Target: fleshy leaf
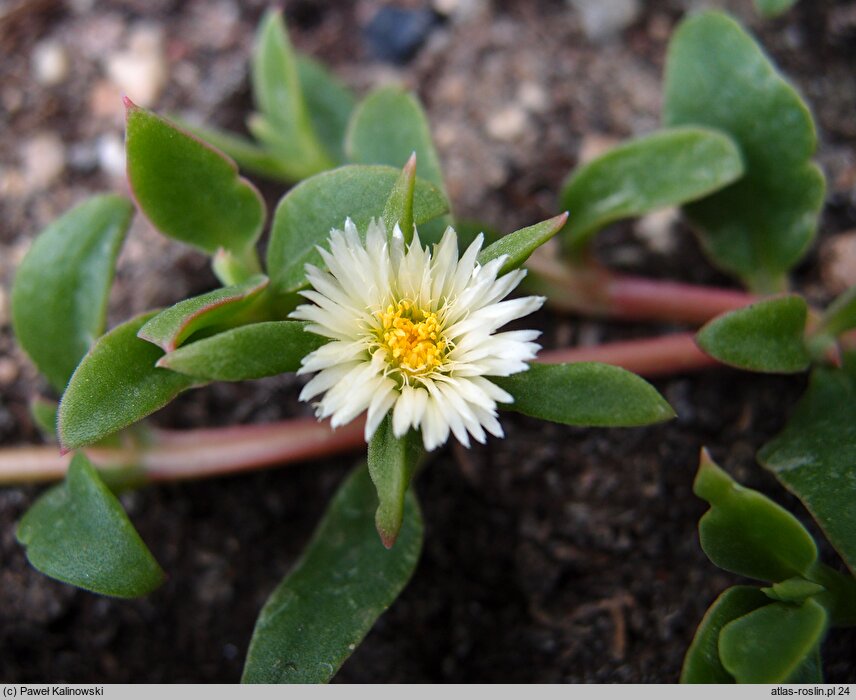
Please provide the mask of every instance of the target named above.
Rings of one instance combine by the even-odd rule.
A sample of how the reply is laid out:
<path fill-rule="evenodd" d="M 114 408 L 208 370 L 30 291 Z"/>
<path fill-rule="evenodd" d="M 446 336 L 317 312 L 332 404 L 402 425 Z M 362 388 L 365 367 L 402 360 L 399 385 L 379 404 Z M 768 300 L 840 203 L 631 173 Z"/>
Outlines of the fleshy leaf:
<path fill-rule="evenodd" d="M 150 343 L 137 337 L 137 332 L 154 313 L 147 313 L 125 322 L 100 338 L 84 358 L 72 376 L 60 404 L 58 425 L 61 444 L 67 449 L 79 448 L 93 443 L 141 419 L 167 404 L 182 391 L 191 387 L 197 381 L 184 375 L 154 366 L 163 353 L 161 349 Z"/>
<path fill-rule="evenodd" d="M 126 144 L 129 180 L 139 207 L 159 232 L 211 254 L 222 247 L 242 256 L 252 247 L 261 232 L 265 218 L 265 206 L 260 194 L 248 181 L 239 176 L 235 163 L 222 153 L 165 119 L 127 101 L 127 127 Z"/>
<path fill-rule="evenodd" d="M 514 397 L 514 404 L 499 404 L 502 408 L 545 420 L 576 426 L 618 427 L 642 426 L 669 420 L 675 415 L 671 407 L 651 385 L 637 375 L 615 366 L 599 363 L 582 362 L 565 364 L 533 364 L 528 371 L 503 378 L 491 377 L 491 381 L 507 391 Z"/>
<path fill-rule="evenodd" d="M 777 582 L 808 573 L 818 559 L 817 547 L 811 536 L 793 515 L 758 492 L 741 486 L 711 460 L 707 452 L 703 451 L 700 466 L 693 487 L 696 495 L 710 503 L 711 507 L 702 517 L 699 523 L 699 535 L 702 548 L 711 561 L 722 569 L 754 579 Z"/>
<path fill-rule="evenodd" d="M 393 433 L 391 414 L 386 416 L 376 431 L 368 446 L 368 470 L 376 489 L 379 502 L 375 517 L 376 528 L 385 547 L 390 548 L 394 545 L 401 529 L 404 515 L 405 499 L 412 475 L 423 452 L 419 432 L 411 431 L 402 438 L 396 438 Z"/>
<path fill-rule="evenodd" d="M 25 548 L 28 559 L 35 568 L 48 576 L 84 589 L 105 595 L 128 598 L 146 595 L 163 583 L 164 574 L 126 515 L 119 501 L 106 486 L 85 456 L 78 454 L 72 460 L 64 483 L 52 488 L 40 497 L 24 516 L 18 527 L 17 538 Z"/>
<path fill-rule="evenodd" d="M 727 624 L 769 603 L 769 599 L 757 587 L 745 586 L 735 586 L 724 591 L 710 607 L 699 625 L 685 657 L 681 673 L 680 682 L 693 684 L 724 683 L 735 683 L 734 677 L 723 667 L 719 654 L 719 639 L 722 628 Z"/>
<path fill-rule="evenodd" d="M 422 515 L 412 490 L 406 495 L 404 522 L 396 545 L 391 551 L 384 548 L 375 532 L 374 517 L 377 501 L 368 470 L 363 466 L 356 470 L 339 489 L 301 559 L 267 601 L 256 624 L 250 646 L 242 680 L 246 683 L 313 683 L 328 682 L 369 631 L 377 619 L 398 597 L 415 569 L 421 549 L 423 534 Z"/>
<path fill-rule="evenodd" d="M 115 263 L 133 214 L 133 205 L 127 199 L 114 195 L 99 195 L 91 198 L 73 208 L 46 228 L 35 240 L 16 273 L 11 298 L 13 324 L 18 341 L 42 373 L 58 391 L 62 391 L 80 360 L 104 330 L 107 300 L 115 269 Z"/>
<path fill-rule="evenodd" d="M 667 57 L 664 109 L 664 121 L 671 126 L 685 125 L 706 126 L 724 131 L 736 141 L 744 157 L 745 175 L 731 186 L 685 208 L 690 218 L 699 227 L 702 244 L 710 258 L 721 268 L 742 278 L 754 289 L 761 292 L 780 291 L 785 273 L 801 258 L 814 237 L 825 188 L 823 175 L 811 159 L 816 147 L 816 136 L 811 114 L 797 92 L 778 73 L 758 45 L 731 17 L 714 11 L 697 14 L 684 21 L 673 35 Z"/>
<path fill-rule="evenodd" d="M 796 2 L 796 0 L 753 0 L 755 6 L 759 13 L 767 17 L 774 17 L 784 13 L 790 9 Z"/>
<path fill-rule="evenodd" d="M 398 87 L 383 87 L 374 91 L 358 104 L 351 117 L 346 137 L 346 154 L 350 162 L 367 165 L 385 165 L 400 169 L 415 151 L 417 158 L 419 176 L 436 186 L 445 198 L 446 193 L 441 165 L 432 138 L 427 118 L 419 101 L 414 95 Z M 437 242 L 447 226 L 453 224 L 450 216 L 445 217 L 419 229 L 419 235 L 423 243 Z"/>
<path fill-rule="evenodd" d="M 334 162 L 321 144 L 312 125 L 303 92 L 298 64 L 280 10 L 270 10 L 262 19 L 256 39 L 256 48 L 253 59 L 252 70 L 253 93 L 262 118 L 249 123 L 252 133 L 276 153 L 283 166 L 290 169 L 294 180 L 299 180 L 333 166 Z"/>
<path fill-rule="evenodd" d="M 156 345 L 168 353 L 180 347 L 191 335 L 201 330 L 224 322 L 245 310 L 257 300 L 259 296 L 269 285 L 266 277 L 259 275 L 243 284 L 222 288 L 182 301 L 156 315 L 143 325 L 137 336 Z"/>
<path fill-rule="evenodd" d="M 416 158 L 414 153 L 404 166 L 392 189 L 384 207 L 382 218 L 388 235 L 392 236 L 396 223 L 399 227 L 406 243 L 411 242 L 413 235 L 413 203 L 416 178 Z"/>
<path fill-rule="evenodd" d="M 739 683 L 781 683 L 787 681 L 814 652 L 827 630 L 827 615 L 825 609 L 813 600 L 809 599 L 799 606 L 781 603 L 775 603 L 762 607 L 728 623 L 723 627 L 719 640 L 719 652 L 723 666 Z"/>
<path fill-rule="evenodd" d="M 797 405 L 784 430 L 760 450 L 758 458 L 762 465 L 773 473 L 782 484 L 800 499 L 845 561 L 852 572 L 856 573 L 856 488 L 856 378 L 844 370 L 819 368 L 814 370 L 808 390 Z"/>
<path fill-rule="evenodd" d="M 258 145 L 248 139 L 228 131 L 186 122 L 180 119 L 174 119 L 180 126 L 204 142 L 218 149 L 234 160 L 241 169 L 272 179 L 291 182 L 295 179 L 292 170 L 268 149 Z"/>
<path fill-rule="evenodd" d="M 760 372 L 796 373 L 807 369 L 811 359 L 804 340 L 808 307 L 804 299 L 796 294 L 761 301 L 751 305 L 719 316 L 705 325 L 697 335 L 697 342 L 701 349 L 719 361 L 738 368 Z"/>
<path fill-rule="evenodd" d="M 497 274 L 502 275 L 522 266 L 534 251 L 549 240 L 562 229 L 568 218 L 568 212 L 539 223 L 508 234 L 482 250 L 478 257 L 478 262 L 483 265 L 493 259 L 502 255 L 507 255 L 508 259 Z"/>
<path fill-rule="evenodd" d="M 298 370 L 302 358 L 329 340 L 306 331 L 304 323 L 296 321 L 277 321 L 256 323 L 238 327 L 188 344 L 160 358 L 157 365 L 189 376 L 212 381 L 238 381 L 255 379 Z"/>
<path fill-rule="evenodd" d="M 856 286 L 849 289 L 836 298 L 833 302 L 825 311 L 819 324 L 818 332 L 830 335 L 834 337 L 848 330 L 856 328 Z"/>
<path fill-rule="evenodd" d="M 363 236 L 371 219 L 381 217 L 390 192 L 399 176 L 399 171 L 385 166 L 345 166 L 314 176 L 302 182 L 287 193 L 280 202 L 275 213 L 267 255 L 267 266 L 273 290 L 278 293 L 295 291 L 305 285 L 305 264 L 323 265 L 315 246 L 326 246 L 332 228 L 342 229 L 346 218 L 351 217 Z M 445 213 L 448 208 L 444 195 L 434 186 L 417 177 L 414 195 L 414 223 L 418 225 Z"/>
<path fill-rule="evenodd" d="M 621 219 L 638 216 L 657 209 L 678 205 L 704 197 L 732 183 L 743 174 L 742 158 L 738 147 L 728 135 L 711 129 L 686 127 L 664 130 L 620 145 L 574 171 L 563 186 L 560 197 L 560 206 L 570 211 L 570 219 L 562 235 L 566 249 L 573 254 L 578 254 L 587 247 L 593 236 L 608 224 Z"/>
<path fill-rule="evenodd" d="M 56 440 L 56 427 L 58 406 L 57 402 L 40 397 L 36 397 L 30 401 L 30 412 L 34 421 L 41 432 L 45 437 L 51 440 Z"/>
<path fill-rule="evenodd" d="M 807 598 L 823 592 L 825 590 L 824 586 L 820 584 L 801 577 L 793 577 L 761 589 L 768 598 L 781 602 L 792 603 L 801 603 Z"/>
<path fill-rule="evenodd" d="M 297 68 L 307 110 L 316 134 L 337 165 L 345 162 L 344 144 L 348 123 L 356 103 L 354 96 L 351 91 L 347 88 L 320 63 L 309 57 L 297 54 Z"/>

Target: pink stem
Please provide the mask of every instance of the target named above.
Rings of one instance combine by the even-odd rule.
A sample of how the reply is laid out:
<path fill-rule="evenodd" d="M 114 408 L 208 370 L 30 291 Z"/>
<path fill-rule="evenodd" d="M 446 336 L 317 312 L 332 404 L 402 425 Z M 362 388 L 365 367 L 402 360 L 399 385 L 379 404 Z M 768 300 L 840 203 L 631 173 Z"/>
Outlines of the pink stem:
<path fill-rule="evenodd" d="M 530 285 L 548 297 L 550 306 L 559 310 L 590 315 L 636 320 L 650 320 L 701 325 L 719 314 L 745 306 L 757 300 L 755 296 L 741 291 L 642 278 L 614 273 L 595 263 L 573 268 L 559 259 L 535 254 L 526 264 L 534 274 Z"/>
<path fill-rule="evenodd" d="M 718 365 L 716 361 L 702 352 L 696 345 L 693 333 L 677 333 L 656 338 L 615 342 L 596 346 L 569 348 L 542 352 L 538 358 L 538 362 L 555 363 L 582 362 L 601 362 L 618 366 L 646 377 L 654 377 L 699 370 Z"/>
<path fill-rule="evenodd" d="M 154 430 L 152 434 L 154 443 L 134 449 L 92 447 L 84 451 L 97 466 L 107 469 L 138 468 L 145 479 L 152 482 L 193 479 L 233 473 L 348 452 L 364 445 L 363 422 L 358 420 L 334 431 L 328 425 L 310 418 L 285 421 L 264 425 L 235 426 L 219 429 L 211 428 L 183 431 Z M 57 446 L 0 449 L 0 484 L 40 482 L 61 479 L 66 471 L 72 455 L 60 455 Z"/>

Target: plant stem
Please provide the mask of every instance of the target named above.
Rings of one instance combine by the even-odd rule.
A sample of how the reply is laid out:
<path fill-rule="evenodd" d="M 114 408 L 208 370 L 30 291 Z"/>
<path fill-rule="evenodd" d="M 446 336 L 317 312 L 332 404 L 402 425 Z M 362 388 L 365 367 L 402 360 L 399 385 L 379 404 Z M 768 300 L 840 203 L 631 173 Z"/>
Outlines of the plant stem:
<path fill-rule="evenodd" d="M 745 306 L 757 300 L 755 296 L 741 291 L 642 278 L 614 273 L 592 262 L 583 267 L 574 267 L 559 259 L 535 253 L 526 264 L 533 274 L 532 279 L 527 280 L 528 286 L 547 296 L 549 305 L 558 310 L 588 315 L 637 320 L 650 320 L 701 325 L 719 314 Z"/>
<path fill-rule="evenodd" d="M 542 352 L 538 358 L 539 362 L 557 363 L 574 362 L 602 362 L 618 366 L 646 377 L 655 377 L 699 370 L 718 365 L 717 361 L 702 352 L 696 345 L 693 333 L 687 332 L 668 335 L 657 338 L 623 341 L 594 346 L 569 348 Z"/>
<path fill-rule="evenodd" d="M 351 451 L 364 444 L 362 420 L 357 420 L 334 431 L 327 424 L 308 418 L 265 424 L 176 431 L 155 429 L 151 431 L 151 443 L 133 448 L 114 448 L 94 447 L 83 450 L 95 465 L 106 470 L 118 470 L 134 467 L 144 482 L 185 480 L 235 473 Z M 19 484 L 49 481 L 63 478 L 71 458 L 69 454 L 61 456 L 56 446 L 9 448 L 0 450 L 0 484 Z"/>
<path fill-rule="evenodd" d="M 93 463 L 107 473 L 132 468 L 135 477 L 144 483 L 193 479 L 235 473 L 353 451 L 364 445 L 363 420 L 357 420 L 334 431 L 326 424 L 307 417 L 268 424 L 197 429 L 181 431 L 150 429 L 143 444 L 125 447 L 92 447 L 84 450 Z M 692 333 L 679 333 L 658 338 L 615 342 L 602 345 L 546 351 L 538 357 L 538 361 L 552 363 L 597 361 L 619 366 L 647 377 L 652 377 L 703 369 L 718 364 L 698 349 Z M 60 455 L 56 445 L 0 449 L 0 485 L 45 482 L 64 478 L 71 455 Z"/>

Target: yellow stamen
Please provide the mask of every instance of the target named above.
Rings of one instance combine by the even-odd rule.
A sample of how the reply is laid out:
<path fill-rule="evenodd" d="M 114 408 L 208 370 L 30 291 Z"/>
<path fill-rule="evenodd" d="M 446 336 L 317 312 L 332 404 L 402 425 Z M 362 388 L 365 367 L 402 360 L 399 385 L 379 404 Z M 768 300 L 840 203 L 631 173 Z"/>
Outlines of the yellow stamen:
<path fill-rule="evenodd" d="M 416 307 L 409 300 L 401 300 L 395 306 L 389 305 L 386 310 L 375 312 L 382 326 L 377 331 L 379 345 L 387 351 L 391 364 L 411 375 L 430 372 L 443 363 L 448 345 L 443 336 L 441 321 L 435 312 Z"/>

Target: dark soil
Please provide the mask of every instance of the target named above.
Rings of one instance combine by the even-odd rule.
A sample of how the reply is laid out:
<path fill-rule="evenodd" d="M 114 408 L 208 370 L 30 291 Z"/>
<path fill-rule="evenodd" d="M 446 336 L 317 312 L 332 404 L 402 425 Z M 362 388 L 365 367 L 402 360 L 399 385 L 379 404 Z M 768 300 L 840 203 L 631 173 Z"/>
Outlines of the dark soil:
<path fill-rule="evenodd" d="M 344 682 L 674 682 L 690 639 L 707 605 L 737 578 L 714 568 L 699 549 L 695 526 L 705 507 L 690 491 L 702 444 L 737 478 L 785 503 L 816 532 L 805 512 L 753 461 L 756 450 L 782 427 L 805 379 L 756 376 L 723 369 L 656 382 L 680 416 L 669 425 L 633 430 L 578 430 L 505 415 L 506 440 L 469 450 L 450 446 L 435 457 L 417 485 L 427 524 L 425 551 L 413 581 L 336 677 Z M 416 89 L 427 104 L 458 216 L 486 220 L 505 232 L 554 214 L 557 188 L 592 137 L 622 138 L 657 128 L 664 48 L 673 27 L 692 1 L 653 0 L 615 40 L 597 44 L 585 38 L 574 10 L 561 1 L 456 3 L 483 7 L 483 15 L 445 23 L 407 65 L 395 68 L 372 60 L 358 32 L 381 3 L 365 0 L 352 3 L 285 2 L 296 46 L 323 59 L 359 91 L 394 77 Z M 0 680 L 7 682 L 237 682 L 255 618 L 266 597 L 299 555 L 337 485 L 358 455 L 230 478 L 149 488 L 123 497 L 130 515 L 170 577 L 165 586 L 143 601 L 121 602 L 91 595 L 48 580 L 30 568 L 14 537 L 15 523 L 40 491 L 36 487 L 0 490 Z M 111 107 L 119 91 L 105 80 L 105 58 L 120 50 L 141 21 L 163 31 L 171 78 L 154 106 L 237 129 L 250 106 L 245 67 L 263 2 L 143 0 L 61 2 L 40 0 L 0 5 L 0 54 L 2 61 L 0 161 L 0 444 L 25 444 L 39 439 L 26 408 L 30 396 L 46 389 L 12 341 L 8 307 L 10 276 L 33 235 L 60 212 L 92 191 L 125 188 L 100 146 L 106 137 L 121 138 L 121 109 Z M 812 103 L 819 122 L 822 162 L 831 183 L 821 240 L 856 226 L 856 82 L 856 2 L 803 1 L 783 19 L 761 23 L 746 0 L 722 3 L 744 19 Z M 138 216 L 121 261 L 111 306 L 112 322 L 213 286 L 205 259 L 155 235 Z M 251 384 L 214 386 L 185 395 L 155 418 L 161 424 L 179 427 L 268 421 L 299 412 L 296 380 L 284 376 Z M 606 232 L 599 246 L 605 261 L 641 274 L 708 283 L 733 284 L 710 268 L 683 227 L 670 232 L 670 252 L 656 252 L 629 223 Z M 546 347 L 663 332 L 669 328 L 597 322 L 540 313 Z M 26 143 L 47 132 L 64 144 L 64 172 L 35 187 L 27 178 Z M 824 647 L 826 678 L 833 683 L 856 681 L 856 631 L 832 630 Z M 51 88 L 34 81 L 30 53 L 44 38 L 60 41 L 72 62 L 68 78 Z M 821 303 L 830 297 L 821 280 L 816 247 L 796 274 L 799 289 Z M 272 206 L 283 188 L 266 182 L 262 187 Z M 523 111 L 516 115 L 490 123 L 503 109 Z M 825 561 L 838 561 L 824 544 Z"/>

